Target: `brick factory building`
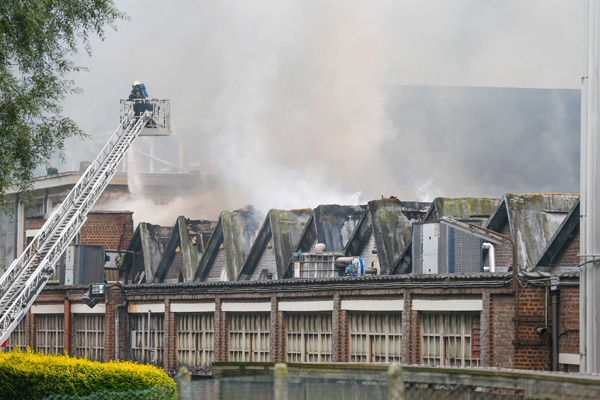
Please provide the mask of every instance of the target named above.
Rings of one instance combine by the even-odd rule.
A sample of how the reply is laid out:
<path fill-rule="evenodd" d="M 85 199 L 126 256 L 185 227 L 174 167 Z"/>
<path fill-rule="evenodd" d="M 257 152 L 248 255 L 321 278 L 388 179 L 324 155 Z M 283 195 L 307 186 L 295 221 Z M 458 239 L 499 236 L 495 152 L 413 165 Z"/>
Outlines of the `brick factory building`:
<path fill-rule="evenodd" d="M 68 260 L 58 270 L 54 285 L 49 283 L 10 339 L 7 348 L 28 345 L 34 350 L 107 361 L 115 358 L 155 364 L 171 373 L 184 364 L 196 375 L 210 374 L 212 361 L 400 363 L 470 367 L 494 367 L 539 370 L 577 371 L 579 362 L 579 207 L 578 196 L 561 194 L 505 195 L 500 199 L 438 198 L 431 203 L 403 202 L 392 197 L 357 206 L 322 205 L 312 210 L 270 210 L 265 216 L 251 207 L 221 213 L 218 221 L 192 220 L 180 216 L 170 228 L 140 222 L 134 231 L 131 212 L 101 212 L 92 214 L 80 234 L 79 245 L 104 245 L 109 262 L 99 266 L 75 260 L 73 269 L 84 273 L 71 273 Z M 440 223 L 446 217 L 483 227 L 513 239 L 516 254 L 510 241 L 495 245 Z M 87 270 L 102 272 L 107 288 L 105 298 L 92 309 L 80 299 L 88 288 L 85 276 Z"/>

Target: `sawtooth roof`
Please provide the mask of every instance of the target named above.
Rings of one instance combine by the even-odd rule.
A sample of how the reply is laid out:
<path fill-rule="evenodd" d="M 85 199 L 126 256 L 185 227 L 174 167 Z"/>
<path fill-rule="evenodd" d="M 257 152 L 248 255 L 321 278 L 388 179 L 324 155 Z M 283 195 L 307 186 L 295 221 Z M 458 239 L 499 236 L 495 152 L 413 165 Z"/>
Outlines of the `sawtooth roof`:
<path fill-rule="evenodd" d="M 216 225 L 216 221 L 200 220 L 194 220 L 188 219 L 183 216 L 178 216 L 176 222 L 164 247 L 164 251 L 154 276 L 154 282 L 163 282 L 169 271 L 173 266 L 173 262 L 178 254 L 182 257 L 181 274 L 185 283 L 193 280 L 198 267 L 200 258 L 205 248 L 205 244 L 209 239 Z M 175 252 L 179 247 L 179 253 Z"/>
<path fill-rule="evenodd" d="M 345 256 L 356 256 L 360 254 L 372 237 L 374 238 L 381 274 L 388 274 L 396 261 L 410 242 L 412 230 L 412 222 L 406 214 L 406 209 L 403 203 L 396 198 L 385 199 L 372 201 L 367 204 L 367 209 L 356 228 L 352 237 L 348 242 L 344 250 Z"/>
<path fill-rule="evenodd" d="M 518 254 L 518 264 L 520 270 L 530 270 L 541 264 L 552 260 L 553 255 L 547 252 L 549 245 L 556 240 L 556 245 L 565 238 L 556 236 L 568 216 L 570 216 L 568 228 L 573 229 L 573 219 L 576 218 L 573 212 L 579 201 L 579 196 L 574 194 L 527 194 L 521 195 L 506 193 L 495 211 L 486 224 L 486 228 L 500 232 L 507 223 L 509 225 L 511 237 L 515 240 Z M 555 251 L 554 247 L 550 250 Z"/>
<path fill-rule="evenodd" d="M 484 224 L 496 210 L 500 200 L 493 198 L 454 198 L 438 197 L 432 203 L 424 218 L 424 222 L 434 222 L 443 217 L 448 217 L 459 220 L 480 220 Z M 412 233 L 411 238 L 400 256 L 396 259 L 393 267 L 390 271 L 391 274 L 406 274 L 412 272 Z"/>
<path fill-rule="evenodd" d="M 144 281 L 151 282 L 154 280 L 154 275 L 158 268 L 166 244 L 171 231 L 171 227 L 165 227 L 144 222 L 141 222 L 136 229 L 124 257 L 123 266 L 127 279 L 131 279 L 138 282 Z M 143 272 L 143 276 L 139 274 Z"/>
<path fill-rule="evenodd" d="M 249 280 L 254 273 L 257 266 L 268 245 L 272 240 L 275 257 L 276 271 L 276 278 L 283 277 L 292 257 L 292 253 L 296 250 L 306 227 L 314 212 L 310 209 L 287 210 L 273 209 L 268 212 L 264 222 L 256 238 L 244 265 L 241 270 L 238 280 Z"/>
<path fill-rule="evenodd" d="M 237 279 L 242 269 L 256 237 L 263 219 L 262 213 L 251 206 L 232 211 L 223 211 L 207 244 L 196 271 L 194 281 L 204 281 L 207 277 L 214 266 L 214 262 L 219 252 L 224 250 L 226 259 L 225 273 L 226 280 L 233 281 Z"/>

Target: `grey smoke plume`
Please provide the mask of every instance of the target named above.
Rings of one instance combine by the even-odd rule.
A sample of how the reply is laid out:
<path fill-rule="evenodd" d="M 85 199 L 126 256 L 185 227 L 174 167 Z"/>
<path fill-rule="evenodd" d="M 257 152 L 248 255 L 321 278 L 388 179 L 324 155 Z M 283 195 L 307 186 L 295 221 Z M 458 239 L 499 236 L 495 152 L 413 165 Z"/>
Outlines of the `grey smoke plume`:
<path fill-rule="evenodd" d="M 190 218 L 216 218 L 220 210 L 251 204 L 264 211 L 270 208 L 314 207 L 329 203 L 351 204 L 391 195 L 407 200 L 431 200 L 433 196 L 501 196 L 504 192 L 577 191 L 578 157 L 578 91 L 547 91 L 452 88 L 448 86 L 480 86 L 578 88 L 581 67 L 581 4 L 576 2 L 518 1 L 483 2 L 462 0 L 428 2 L 392 1 L 247 1 L 173 2 L 138 0 L 118 4 L 132 17 L 103 43 L 95 43 L 93 59 L 80 58 L 93 71 L 76 77 L 86 94 L 70 99 L 65 108 L 95 140 L 88 142 L 68 142 L 66 170 L 76 169 L 80 160 L 93 158 L 118 122 L 118 99 L 126 97 L 134 80 L 145 81 L 151 97 L 172 99 L 173 137 L 139 139 L 134 148 L 148 153 L 153 139 L 155 154 L 188 170 L 198 170 L 216 183 L 209 192 L 204 189 L 195 198 L 173 196 L 179 207 L 160 207 L 167 215 L 170 209 L 184 210 Z M 140 190 L 131 201 L 114 207 L 133 209 L 137 221 L 170 224 L 180 212 L 157 222 L 158 215 Z M 176 171 L 171 165 L 155 165 L 158 170 Z"/>

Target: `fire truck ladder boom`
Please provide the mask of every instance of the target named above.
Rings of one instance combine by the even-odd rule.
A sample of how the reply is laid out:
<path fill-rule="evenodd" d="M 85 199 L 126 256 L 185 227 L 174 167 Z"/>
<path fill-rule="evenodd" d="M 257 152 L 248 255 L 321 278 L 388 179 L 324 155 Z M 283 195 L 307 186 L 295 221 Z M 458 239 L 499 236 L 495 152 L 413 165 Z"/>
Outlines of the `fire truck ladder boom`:
<path fill-rule="evenodd" d="M 118 165 L 135 139 L 147 123 L 152 120 L 153 112 L 149 110 L 144 111 L 139 117 L 135 117 L 133 107 L 126 114 L 121 116 L 121 121 L 118 127 L 93 163 L 88 167 L 59 208 L 55 210 L 24 251 L 10 266 L 0 278 L 0 344 L 5 342 L 32 305 L 34 301 L 53 274 L 57 263 L 86 220 L 89 212 L 115 174 Z"/>

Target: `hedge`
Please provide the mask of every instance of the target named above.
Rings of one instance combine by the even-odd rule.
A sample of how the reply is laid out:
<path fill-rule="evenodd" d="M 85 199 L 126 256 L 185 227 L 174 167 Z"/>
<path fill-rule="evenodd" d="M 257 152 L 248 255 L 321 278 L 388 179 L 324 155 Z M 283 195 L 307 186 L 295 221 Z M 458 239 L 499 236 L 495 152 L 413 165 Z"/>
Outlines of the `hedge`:
<path fill-rule="evenodd" d="M 120 361 L 104 363 L 60 355 L 52 355 L 36 354 L 29 350 L 22 352 L 17 349 L 7 353 L 0 353 L 0 399 L 38 399 L 50 396 L 62 396 L 67 395 L 84 397 L 99 392 L 109 393 L 150 391 L 154 388 L 161 387 L 158 392 L 165 393 L 158 397 L 153 397 L 157 399 L 173 399 L 177 398 L 175 383 L 164 371 L 155 366 L 143 365 L 125 361 Z"/>

